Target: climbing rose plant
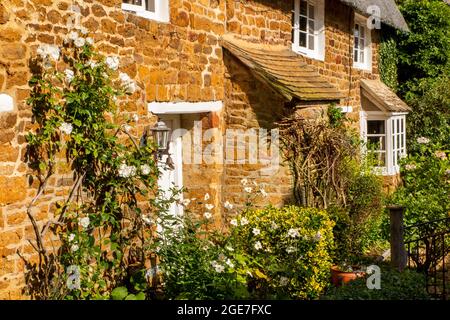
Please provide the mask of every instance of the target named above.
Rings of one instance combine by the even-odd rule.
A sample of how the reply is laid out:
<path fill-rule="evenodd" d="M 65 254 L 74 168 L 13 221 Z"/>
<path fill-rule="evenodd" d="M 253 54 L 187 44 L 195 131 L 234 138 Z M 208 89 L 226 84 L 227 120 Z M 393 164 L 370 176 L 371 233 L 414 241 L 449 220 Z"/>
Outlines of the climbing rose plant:
<path fill-rule="evenodd" d="M 120 102 L 126 103 L 126 95 L 131 95 L 138 89 L 136 83 L 125 73 L 119 72 L 120 62 L 118 57 L 103 57 L 94 50 L 93 39 L 83 30 L 69 32 L 62 48 L 43 44 L 37 50 L 34 75 L 30 81 L 31 93 L 28 103 L 32 108 L 34 126 L 35 130 L 27 135 L 28 147 L 27 157 L 30 167 L 35 170 L 35 177 L 38 181 L 38 190 L 27 211 L 34 228 L 36 239 L 34 246 L 40 256 L 37 263 L 28 262 L 28 288 L 33 298 L 98 299 L 107 298 L 114 287 L 126 281 L 133 269 L 143 268 L 148 259 L 145 249 L 146 243 L 151 240 L 155 228 L 150 217 L 157 211 L 166 210 L 172 200 L 166 197 L 162 202 L 157 188 L 158 171 L 154 156 L 155 146 L 150 143 L 138 143 L 129 130 L 138 120 L 137 114 L 123 121 L 118 112 Z M 64 200 L 58 201 L 55 207 L 54 218 L 41 228 L 33 215 L 33 208 L 45 191 L 54 174 L 59 173 L 61 168 L 69 168 L 71 172 L 70 187 Z M 48 233 L 58 240 L 58 249 L 48 249 Z"/>

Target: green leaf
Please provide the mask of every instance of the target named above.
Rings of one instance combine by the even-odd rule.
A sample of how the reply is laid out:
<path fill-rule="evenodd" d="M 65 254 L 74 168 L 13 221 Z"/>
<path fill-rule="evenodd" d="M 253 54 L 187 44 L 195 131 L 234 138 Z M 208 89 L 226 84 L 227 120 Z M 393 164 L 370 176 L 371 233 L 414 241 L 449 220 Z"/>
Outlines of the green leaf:
<path fill-rule="evenodd" d="M 136 296 L 136 300 L 145 300 L 146 297 L 144 292 L 139 292 Z"/>
<path fill-rule="evenodd" d="M 126 300 L 137 300 L 137 299 L 136 295 L 132 294 L 128 295 L 125 299 Z"/>
<path fill-rule="evenodd" d="M 126 287 L 117 287 L 111 292 L 111 296 L 113 300 L 122 300 L 126 299 L 128 295 L 128 291 Z"/>

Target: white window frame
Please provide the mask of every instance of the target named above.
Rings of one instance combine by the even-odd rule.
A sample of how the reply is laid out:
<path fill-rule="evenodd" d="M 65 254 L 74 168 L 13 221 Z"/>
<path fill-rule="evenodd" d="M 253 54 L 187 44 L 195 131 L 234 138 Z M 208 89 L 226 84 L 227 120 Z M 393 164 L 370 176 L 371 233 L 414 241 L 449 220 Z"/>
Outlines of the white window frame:
<path fill-rule="evenodd" d="M 169 0 L 155 0 L 155 10 L 154 12 L 146 10 L 146 6 L 145 4 L 146 0 L 142 0 L 142 5 L 135 5 L 122 2 L 122 10 L 125 10 L 133 12 L 137 15 L 148 19 L 155 20 L 161 22 L 168 23 L 170 19 L 169 10 Z"/>
<path fill-rule="evenodd" d="M 365 144 L 367 144 L 367 121 L 385 121 L 385 137 L 386 167 L 377 167 L 373 168 L 375 173 L 386 176 L 395 175 L 400 172 L 399 160 L 407 155 L 406 142 L 406 113 L 395 113 L 397 112 L 388 113 L 377 111 L 360 111 L 360 123 L 361 137 Z M 364 148 L 363 152 L 366 153 L 368 149 Z"/>
<path fill-rule="evenodd" d="M 314 19 L 307 19 L 307 45 L 308 47 L 309 27 L 309 21 L 312 20 L 314 21 L 314 29 L 313 33 L 314 43 L 314 50 L 309 49 L 305 47 L 300 46 L 299 40 L 300 34 L 300 0 L 295 0 L 293 26 L 293 33 L 292 50 L 297 53 L 301 54 L 313 59 L 324 61 L 325 55 L 325 42 L 324 9 L 324 0 L 305 0 L 308 4 L 308 10 L 310 5 L 314 6 Z"/>
<path fill-rule="evenodd" d="M 368 28 L 367 18 L 355 13 L 355 20 L 352 31 L 353 31 L 353 45 L 352 54 L 353 66 L 356 68 L 372 72 L 372 47 L 371 30 L 372 29 Z M 355 48 L 356 41 L 355 37 L 355 33 L 356 25 L 358 25 L 364 28 L 364 47 L 362 51 L 358 45 L 358 49 Z M 361 50 L 364 54 L 364 62 L 360 62 L 360 61 L 355 62 L 355 50 L 357 50 L 357 55 L 359 61 L 359 59 Z M 358 44 L 359 44 L 359 38 L 358 39 Z M 358 32 L 360 33 L 360 29 Z"/>

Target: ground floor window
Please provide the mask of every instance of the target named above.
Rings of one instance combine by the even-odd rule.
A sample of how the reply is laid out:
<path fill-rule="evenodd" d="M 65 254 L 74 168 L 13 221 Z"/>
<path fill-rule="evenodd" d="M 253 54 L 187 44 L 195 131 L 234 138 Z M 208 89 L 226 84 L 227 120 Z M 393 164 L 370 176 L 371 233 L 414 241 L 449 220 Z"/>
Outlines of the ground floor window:
<path fill-rule="evenodd" d="M 375 162 L 375 168 L 378 173 L 385 175 L 393 175 L 399 173 L 399 160 L 406 155 L 406 114 L 386 114 L 379 112 L 362 112 L 361 117 L 361 131 L 362 137 L 365 142 L 365 149 L 368 155 L 372 156 Z"/>

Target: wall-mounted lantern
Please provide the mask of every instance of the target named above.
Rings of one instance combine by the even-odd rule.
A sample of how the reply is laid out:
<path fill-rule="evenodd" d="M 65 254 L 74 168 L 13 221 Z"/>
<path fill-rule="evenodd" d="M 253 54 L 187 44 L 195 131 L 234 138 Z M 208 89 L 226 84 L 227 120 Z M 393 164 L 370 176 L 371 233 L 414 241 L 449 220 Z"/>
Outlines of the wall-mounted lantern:
<path fill-rule="evenodd" d="M 170 133 L 171 129 L 162 121 L 158 121 L 156 125 L 152 128 L 150 129 L 153 138 L 158 147 L 158 156 L 161 160 L 162 155 L 167 154 L 168 154 L 170 141 Z"/>

